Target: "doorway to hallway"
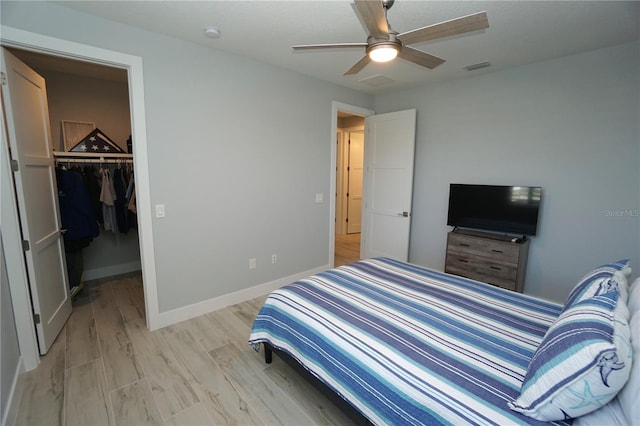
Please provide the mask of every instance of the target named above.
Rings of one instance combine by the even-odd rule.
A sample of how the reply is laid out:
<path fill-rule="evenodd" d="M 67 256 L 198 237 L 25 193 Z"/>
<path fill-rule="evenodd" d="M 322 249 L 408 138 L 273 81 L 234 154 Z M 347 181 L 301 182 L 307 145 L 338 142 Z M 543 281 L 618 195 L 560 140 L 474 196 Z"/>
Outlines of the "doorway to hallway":
<path fill-rule="evenodd" d="M 335 234 L 335 241 L 334 264 L 335 267 L 360 260 L 360 233 L 352 233 L 350 234 Z"/>
<path fill-rule="evenodd" d="M 334 266 L 340 266 L 360 259 L 360 238 L 362 210 L 363 169 L 364 155 L 364 117 L 339 110 L 337 115 L 336 154 L 336 195 L 334 261 Z"/>

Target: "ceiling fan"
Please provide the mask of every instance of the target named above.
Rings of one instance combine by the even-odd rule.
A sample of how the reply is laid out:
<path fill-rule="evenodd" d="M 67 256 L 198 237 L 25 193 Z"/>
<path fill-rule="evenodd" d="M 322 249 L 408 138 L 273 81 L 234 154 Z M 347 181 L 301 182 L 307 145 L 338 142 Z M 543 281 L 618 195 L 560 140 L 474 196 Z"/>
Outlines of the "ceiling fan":
<path fill-rule="evenodd" d="M 355 10 L 365 25 L 369 33 L 366 43 L 349 43 L 298 45 L 292 46 L 294 51 L 319 49 L 350 48 L 366 48 L 366 54 L 343 74 L 346 75 L 356 74 L 372 61 L 379 62 L 387 62 L 399 57 L 427 68 L 432 69 L 442 64 L 445 60 L 408 46 L 412 44 L 419 43 L 488 28 L 489 26 L 486 12 L 481 12 L 401 33 L 394 31 L 389 24 L 387 18 L 387 12 L 393 5 L 395 0 L 374 1 L 370 0 L 355 0 Z"/>

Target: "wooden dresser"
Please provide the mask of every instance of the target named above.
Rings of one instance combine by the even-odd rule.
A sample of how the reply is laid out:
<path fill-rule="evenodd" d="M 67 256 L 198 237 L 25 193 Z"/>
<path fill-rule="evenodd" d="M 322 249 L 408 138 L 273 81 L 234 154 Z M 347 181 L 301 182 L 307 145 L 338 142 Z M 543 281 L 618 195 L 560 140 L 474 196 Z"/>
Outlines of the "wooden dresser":
<path fill-rule="evenodd" d="M 469 278 L 519 292 L 523 290 L 529 244 L 529 239 L 512 242 L 510 238 L 495 235 L 463 230 L 455 230 L 448 233 L 445 272 Z"/>

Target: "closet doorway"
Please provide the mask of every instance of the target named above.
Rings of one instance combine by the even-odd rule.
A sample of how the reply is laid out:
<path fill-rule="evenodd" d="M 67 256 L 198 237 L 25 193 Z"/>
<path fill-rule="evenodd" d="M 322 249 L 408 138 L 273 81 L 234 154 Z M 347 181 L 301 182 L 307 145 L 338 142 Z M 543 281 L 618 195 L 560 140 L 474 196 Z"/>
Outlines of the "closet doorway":
<path fill-rule="evenodd" d="M 126 141 L 132 133 L 128 71 L 123 69 L 67 59 L 61 57 L 9 48 L 12 54 L 44 77 L 47 85 L 51 128 L 51 144 L 54 150 L 60 152 L 65 151 L 61 121 L 65 119 L 82 122 L 92 122 L 116 141 L 123 151 L 127 151 Z M 135 223 L 125 233 L 122 226 L 119 231 L 108 233 L 102 228 L 99 236 L 94 239 L 84 251 L 84 263 L 83 282 L 129 273 L 137 274 L 141 278 L 142 263 L 140 256 L 140 241 Z M 109 165 L 110 161 L 58 159 L 56 163 L 68 166 L 72 164 L 93 167 L 91 163 L 98 163 L 100 167 L 122 167 L 125 163 Z M 88 291 L 77 297 L 89 297 Z M 18 309 L 24 309 L 21 304 L 13 304 Z M 140 291 L 144 310 L 144 293 Z M 27 369 L 33 365 L 27 361 Z"/>
<path fill-rule="evenodd" d="M 131 115 L 129 105 L 129 90 L 126 70 L 109 67 L 15 49 L 8 49 L 19 59 L 39 74 L 44 77 L 47 88 L 52 143 L 57 165 L 67 169 L 92 168 L 98 171 L 102 169 L 112 172 L 120 170 L 128 172 L 132 166 L 133 156 L 128 153 L 127 141 L 131 134 Z M 100 234 L 83 251 L 85 259 L 84 281 L 141 270 L 139 240 L 134 220 L 120 224 L 123 229 L 112 231 L 112 227 L 101 225 Z M 87 159 L 69 158 L 62 156 L 75 142 L 68 143 L 64 141 L 63 122 L 87 123 L 114 142 L 126 155 L 118 157 L 113 154 L 98 154 Z M 97 206 L 95 210 L 98 218 L 102 216 Z"/>

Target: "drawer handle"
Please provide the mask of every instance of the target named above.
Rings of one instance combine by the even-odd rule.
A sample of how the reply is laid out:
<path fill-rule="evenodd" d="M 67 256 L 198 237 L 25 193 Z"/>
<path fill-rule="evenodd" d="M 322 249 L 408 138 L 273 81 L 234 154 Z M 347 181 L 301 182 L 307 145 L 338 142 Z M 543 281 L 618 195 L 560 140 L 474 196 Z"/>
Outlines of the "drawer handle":
<path fill-rule="evenodd" d="M 468 263 L 468 260 L 462 259 L 458 259 L 458 261 L 464 263 Z"/>
<path fill-rule="evenodd" d="M 501 267 L 491 266 L 490 265 L 490 269 L 496 270 L 500 271 L 498 270 L 502 270 L 502 268 Z"/>
<path fill-rule="evenodd" d="M 501 250 L 492 249 L 492 252 L 499 253 L 503 253 L 503 251 Z"/>
<path fill-rule="evenodd" d="M 459 243 L 460 246 L 466 247 L 470 247 L 470 245 L 465 243 Z"/>

